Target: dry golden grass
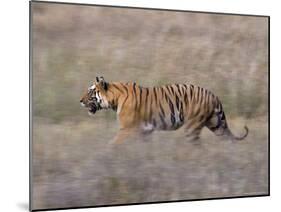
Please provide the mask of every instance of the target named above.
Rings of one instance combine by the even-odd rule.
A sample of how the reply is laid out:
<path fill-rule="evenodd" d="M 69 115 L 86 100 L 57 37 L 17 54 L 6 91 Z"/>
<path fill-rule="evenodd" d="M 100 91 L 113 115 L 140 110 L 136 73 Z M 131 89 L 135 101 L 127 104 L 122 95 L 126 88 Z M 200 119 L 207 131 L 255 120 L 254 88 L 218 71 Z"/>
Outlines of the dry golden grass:
<path fill-rule="evenodd" d="M 93 118 L 89 117 L 87 121 L 79 122 L 71 122 L 60 124 L 51 124 L 41 120 L 35 120 L 36 127 L 34 132 L 33 185 L 34 208 L 89 206 L 93 205 L 114 204 L 189 199 L 251 195 L 266 194 L 268 190 L 267 184 L 268 180 L 267 172 L 268 160 L 267 126 L 265 118 L 247 120 L 250 130 L 250 134 L 245 140 L 235 143 L 223 140 L 211 133 L 208 129 L 204 129 L 199 144 L 189 143 L 182 129 L 174 132 L 154 132 L 148 142 L 140 140 L 128 141 L 120 145 L 109 145 L 108 143 L 116 134 L 118 125 L 116 121 L 107 122 L 101 117 Z M 238 120 L 230 120 L 233 131 L 238 134 L 245 121 Z"/>

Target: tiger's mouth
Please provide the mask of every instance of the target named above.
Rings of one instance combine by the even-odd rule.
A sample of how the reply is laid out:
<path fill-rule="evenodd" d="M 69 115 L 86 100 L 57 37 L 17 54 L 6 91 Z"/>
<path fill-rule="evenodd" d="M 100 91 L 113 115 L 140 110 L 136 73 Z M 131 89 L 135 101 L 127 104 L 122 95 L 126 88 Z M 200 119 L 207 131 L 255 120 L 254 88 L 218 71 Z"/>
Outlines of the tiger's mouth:
<path fill-rule="evenodd" d="M 88 107 L 89 107 L 89 113 L 93 114 L 97 113 L 95 112 L 101 109 L 100 105 L 96 102 L 91 102 Z"/>
<path fill-rule="evenodd" d="M 97 107 L 95 106 L 93 106 L 89 108 L 89 112 L 93 114 L 95 114 L 97 110 Z"/>
<path fill-rule="evenodd" d="M 80 100 L 80 103 L 82 107 L 84 107 L 88 109 L 88 114 L 91 115 L 95 114 L 96 112 L 97 111 L 102 109 L 102 107 L 99 102 L 95 99 L 90 101 L 89 101 L 85 103 L 85 102 L 82 101 L 84 100 Z"/>

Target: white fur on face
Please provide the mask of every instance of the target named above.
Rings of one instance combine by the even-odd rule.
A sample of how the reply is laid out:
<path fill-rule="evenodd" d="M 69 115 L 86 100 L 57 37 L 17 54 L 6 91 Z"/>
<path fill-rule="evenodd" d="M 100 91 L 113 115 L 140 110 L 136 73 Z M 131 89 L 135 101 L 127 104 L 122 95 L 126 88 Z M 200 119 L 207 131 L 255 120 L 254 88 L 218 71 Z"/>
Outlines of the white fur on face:
<path fill-rule="evenodd" d="M 89 89 L 93 89 L 93 91 L 96 87 L 96 85 L 94 84 L 90 87 L 89 88 Z"/>
<path fill-rule="evenodd" d="M 97 102 L 101 104 L 103 100 L 101 96 L 99 91 L 95 93 L 95 96 L 97 100 Z"/>
<path fill-rule="evenodd" d="M 109 106 L 108 102 L 105 98 L 99 97 L 101 99 L 97 101 L 100 102 L 101 107 L 105 109 L 109 108 Z M 98 97 L 100 95 L 97 95 L 97 99 Z"/>
<path fill-rule="evenodd" d="M 94 90 L 94 94 L 95 95 L 91 96 L 96 98 L 98 103 L 99 103 L 101 107 L 105 109 L 109 108 L 109 104 L 107 100 L 101 96 L 100 92 L 98 91 L 96 91 L 96 86 L 94 83 L 92 86 L 87 89 L 90 90 Z"/>

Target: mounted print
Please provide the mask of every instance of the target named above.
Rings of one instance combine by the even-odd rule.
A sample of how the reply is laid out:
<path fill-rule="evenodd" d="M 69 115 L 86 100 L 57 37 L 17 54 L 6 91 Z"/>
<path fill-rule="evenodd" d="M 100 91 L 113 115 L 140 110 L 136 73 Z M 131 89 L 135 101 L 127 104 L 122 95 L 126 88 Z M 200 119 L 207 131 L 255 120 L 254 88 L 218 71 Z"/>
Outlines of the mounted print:
<path fill-rule="evenodd" d="M 152 203 L 244 197 L 269 196 L 269 16 L 214 13 L 160 9 L 154 9 L 51 2 L 30 1 L 30 210 L 66 209 L 77 208 Z"/>

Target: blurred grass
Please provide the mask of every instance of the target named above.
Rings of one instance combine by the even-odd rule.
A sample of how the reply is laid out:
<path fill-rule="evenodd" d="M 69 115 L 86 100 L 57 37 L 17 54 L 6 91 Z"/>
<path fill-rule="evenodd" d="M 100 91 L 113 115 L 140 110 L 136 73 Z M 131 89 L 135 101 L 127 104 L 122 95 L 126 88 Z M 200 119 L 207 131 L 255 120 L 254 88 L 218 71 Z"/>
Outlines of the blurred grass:
<path fill-rule="evenodd" d="M 83 112 L 77 103 L 82 93 L 98 75 L 102 75 L 109 81 L 134 81 L 145 86 L 150 86 L 168 83 L 189 83 L 202 86 L 211 90 L 220 97 L 227 112 L 234 116 L 240 116 L 253 117 L 267 114 L 268 79 L 267 60 L 267 19 L 259 17 L 231 16 L 208 14 L 187 13 L 144 10 L 132 10 L 124 9 L 35 3 L 33 3 L 34 38 L 33 42 L 34 54 L 33 64 L 34 70 L 34 115 L 49 118 L 55 121 L 64 121 L 66 117 L 79 118 Z"/>
<path fill-rule="evenodd" d="M 33 188 L 34 208 L 63 207 L 155 201 L 261 194 L 267 193 L 267 166 L 268 64 L 267 19 L 259 17 L 233 16 L 209 14 L 170 12 L 146 10 L 76 6 L 33 2 L 33 110 L 34 123 L 33 146 Z M 169 83 L 183 83 L 199 85 L 209 89 L 220 97 L 231 127 L 237 135 L 246 122 L 250 129 L 249 137 L 243 142 L 236 144 L 222 141 L 204 129 L 201 145 L 197 146 L 187 142 L 182 129 L 174 132 L 157 132 L 152 135 L 153 142 L 144 143 L 138 140 L 116 147 L 107 145 L 119 129 L 115 113 L 111 111 L 98 112 L 94 118 L 89 117 L 86 110 L 80 107 L 79 100 L 82 94 L 96 77 L 103 75 L 107 81 L 134 81 L 144 86 L 151 86 Z"/>
<path fill-rule="evenodd" d="M 247 123 L 251 131 L 246 140 L 236 143 L 223 140 L 213 134 L 208 130 L 204 128 L 199 146 L 188 142 L 182 129 L 171 132 L 154 132 L 149 141 L 144 143 L 141 139 L 136 139 L 117 146 L 108 145 L 109 140 L 113 139 L 118 129 L 117 121 L 108 122 L 99 114 L 97 117 L 77 123 L 71 122 L 66 122 L 58 124 L 51 124 L 39 119 L 35 119 L 34 142 L 33 174 L 34 184 L 33 190 L 34 208 L 63 207 L 70 207 L 113 204 L 190 199 L 267 194 L 268 188 L 268 161 L 267 126 L 265 118 L 251 119 Z M 236 134 L 242 133 L 243 119 L 230 119 L 230 126 Z"/>

